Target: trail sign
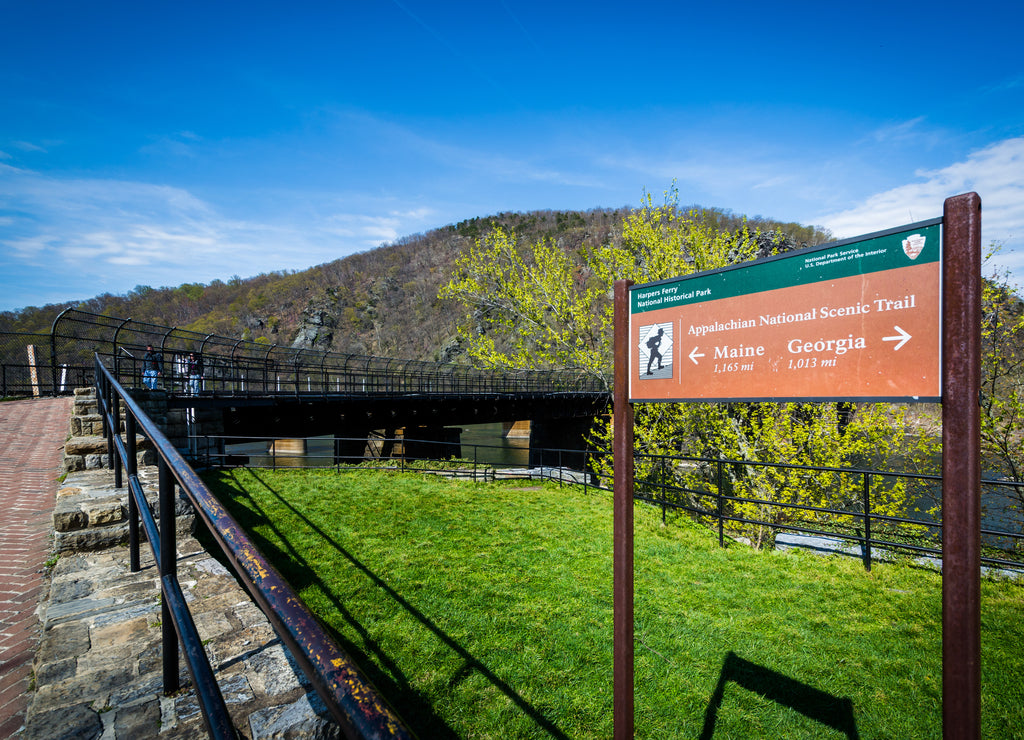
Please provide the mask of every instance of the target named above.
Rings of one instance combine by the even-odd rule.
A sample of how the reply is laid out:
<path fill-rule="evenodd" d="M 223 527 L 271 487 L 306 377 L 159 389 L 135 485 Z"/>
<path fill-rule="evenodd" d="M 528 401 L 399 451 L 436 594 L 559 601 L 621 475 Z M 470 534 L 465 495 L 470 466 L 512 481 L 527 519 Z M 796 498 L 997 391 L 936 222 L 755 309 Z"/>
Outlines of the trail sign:
<path fill-rule="evenodd" d="M 941 219 L 935 219 L 733 267 L 630 287 L 630 401 L 848 400 L 939 401 L 941 394 Z"/>

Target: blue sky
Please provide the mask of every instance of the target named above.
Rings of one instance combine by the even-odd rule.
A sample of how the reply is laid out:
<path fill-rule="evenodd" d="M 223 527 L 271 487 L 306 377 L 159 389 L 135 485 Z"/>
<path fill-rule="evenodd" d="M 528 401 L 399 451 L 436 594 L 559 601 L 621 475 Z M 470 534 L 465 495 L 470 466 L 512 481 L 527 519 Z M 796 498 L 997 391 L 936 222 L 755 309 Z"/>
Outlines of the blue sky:
<path fill-rule="evenodd" d="M 682 201 L 826 227 L 839 239 L 941 215 L 944 198 L 975 189 L 983 201 L 983 240 L 1004 245 L 996 263 L 1024 284 L 1024 69 L 1019 50 L 1024 7 L 1020 2 L 707 3 L 639 3 L 378 0 L 374 2 L 67 2 L 0 0 L 0 310 L 155 287 L 308 267 L 460 220 L 505 211 L 638 206 L 646 190 L 657 198 L 676 180 Z"/>

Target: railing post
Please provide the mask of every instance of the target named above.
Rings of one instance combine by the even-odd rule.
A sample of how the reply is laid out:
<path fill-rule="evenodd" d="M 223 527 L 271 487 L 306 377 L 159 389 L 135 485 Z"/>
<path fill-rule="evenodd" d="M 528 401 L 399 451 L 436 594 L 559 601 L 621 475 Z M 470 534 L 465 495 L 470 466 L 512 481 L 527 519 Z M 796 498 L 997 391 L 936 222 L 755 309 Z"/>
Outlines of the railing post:
<path fill-rule="evenodd" d="M 717 505 L 719 541 L 720 547 L 724 547 L 724 511 L 723 488 L 723 462 L 720 457 L 717 463 Z"/>
<path fill-rule="evenodd" d="M 176 576 L 176 535 L 174 509 L 174 481 L 166 462 L 161 455 L 158 466 L 160 523 L 159 528 L 160 573 L 161 579 L 168 575 Z M 162 643 L 163 665 L 163 689 L 165 694 L 171 694 L 179 690 L 179 670 L 178 643 L 168 598 L 165 593 L 162 600 Z"/>
<path fill-rule="evenodd" d="M 138 505 L 133 491 L 130 484 L 128 499 L 129 547 L 130 555 L 130 572 L 137 572 L 141 570 L 139 550 L 139 518 Z M 129 482 L 137 479 L 137 466 L 136 419 L 130 411 L 126 415 L 126 449 L 129 458 L 126 462 L 128 469 Z"/>
<path fill-rule="evenodd" d="M 863 477 L 863 505 L 864 527 L 864 534 L 863 557 L 866 570 L 870 571 L 872 555 L 871 546 L 871 525 L 870 496 L 870 473 L 865 471 Z"/>
<path fill-rule="evenodd" d="M 661 503 L 661 507 L 662 525 L 667 524 L 667 491 L 665 458 L 661 456 L 659 466 L 659 483 Z"/>
<path fill-rule="evenodd" d="M 111 410 L 110 433 L 108 437 L 108 457 L 109 465 L 114 469 L 115 487 L 119 489 L 123 487 L 123 462 L 117 454 L 113 441 L 113 437 L 120 434 L 120 397 L 116 394 L 112 394 L 111 399 Z"/>

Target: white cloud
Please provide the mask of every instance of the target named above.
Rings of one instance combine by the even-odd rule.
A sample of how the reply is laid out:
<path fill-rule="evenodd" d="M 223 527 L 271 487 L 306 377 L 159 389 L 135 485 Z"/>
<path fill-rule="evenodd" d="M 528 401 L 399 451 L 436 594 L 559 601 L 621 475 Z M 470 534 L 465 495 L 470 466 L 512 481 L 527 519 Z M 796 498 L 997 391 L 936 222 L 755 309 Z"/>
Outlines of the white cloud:
<path fill-rule="evenodd" d="M 871 196 L 855 207 L 815 218 L 815 222 L 831 230 L 837 239 L 852 237 L 895 226 L 941 216 L 945 198 L 965 192 L 978 192 L 982 201 L 982 236 L 984 248 L 993 242 L 1003 243 L 1004 248 L 995 260 L 998 265 L 1011 269 L 1019 283 L 1024 281 L 1024 136 L 1001 141 L 974 152 L 964 160 L 939 169 L 922 170 L 915 173 L 916 181 Z"/>
<path fill-rule="evenodd" d="M 0 165 L 0 280 L 1 310 L 111 292 L 123 293 L 140 284 L 160 286 L 252 275 L 272 270 L 302 269 L 379 245 L 420 228 L 427 210 L 394 211 L 394 201 L 366 205 L 383 215 L 332 213 L 331 198 L 305 194 L 277 203 L 277 210 L 259 214 L 260 221 L 232 218 L 215 205 L 182 188 L 131 181 L 97 179 L 64 179 Z M 320 213 L 308 214 L 309 199 L 315 199 Z"/>
<path fill-rule="evenodd" d="M 45 153 L 47 150 L 43 147 L 32 142 L 20 141 L 11 142 L 17 148 L 23 151 L 30 152 L 41 152 Z"/>

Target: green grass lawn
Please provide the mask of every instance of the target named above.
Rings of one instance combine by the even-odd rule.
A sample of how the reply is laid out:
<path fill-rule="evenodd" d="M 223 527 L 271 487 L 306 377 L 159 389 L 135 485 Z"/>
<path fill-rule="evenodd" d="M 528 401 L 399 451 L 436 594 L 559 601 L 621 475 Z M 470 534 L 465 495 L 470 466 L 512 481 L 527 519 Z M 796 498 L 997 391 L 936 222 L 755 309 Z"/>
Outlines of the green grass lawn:
<path fill-rule="evenodd" d="M 612 732 L 612 507 L 609 493 L 554 485 L 476 484 L 426 476 L 370 472 L 235 470 L 205 476 L 212 489 L 421 738 L 608 738 Z M 719 549 L 715 535 L 681 517 L 663 527 L 658 509 L 638 504 L 635 513 L 635 736 L 646 738 L 941 738 L 941 579 L 936 573 L 904 565 L 876 564 L 870 573 L 855 559 L 797 553 L 757 552 L 738 544 Z M 1024 739 L 1024 583 L 982 581 L 982 737 Z"/>

